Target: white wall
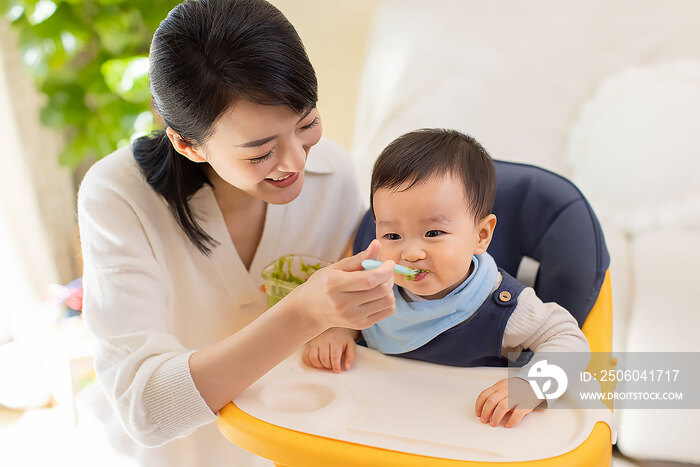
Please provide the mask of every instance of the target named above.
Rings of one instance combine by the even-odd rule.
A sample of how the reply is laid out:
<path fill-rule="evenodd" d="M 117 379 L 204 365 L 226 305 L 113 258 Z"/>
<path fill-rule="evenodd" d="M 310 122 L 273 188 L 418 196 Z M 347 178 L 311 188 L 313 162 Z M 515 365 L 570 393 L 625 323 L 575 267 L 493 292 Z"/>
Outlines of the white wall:
<path fill-rule="evenodd" d="M 381 1 L 377 0 L 270 0 L 283 13 L 294 26 L 301 38 L 316 72 L 319 84 L 319 98 L 318 107 L 323 119 L 324 135 L 343 145 L 346 149 L 350 149 L 352 139 L 359 78 L 365 58 L 367 35 L 374 13 Z"/>

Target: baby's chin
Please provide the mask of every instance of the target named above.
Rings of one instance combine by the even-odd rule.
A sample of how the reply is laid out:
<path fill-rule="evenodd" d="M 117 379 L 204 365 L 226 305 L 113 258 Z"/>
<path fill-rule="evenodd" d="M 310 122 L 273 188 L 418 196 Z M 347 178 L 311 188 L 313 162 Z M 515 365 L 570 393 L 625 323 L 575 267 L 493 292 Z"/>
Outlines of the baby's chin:
<path fill-rule="evenodd" d="M 449 286 L 445 287 L 444 284 L 439 283 L 434 278 L 426 277 L 421 280 L 415 281 L 403 280 L 401 286 L 412 293 L 426 299 L 437 299 L 443 297 L 449 293 Z"/>

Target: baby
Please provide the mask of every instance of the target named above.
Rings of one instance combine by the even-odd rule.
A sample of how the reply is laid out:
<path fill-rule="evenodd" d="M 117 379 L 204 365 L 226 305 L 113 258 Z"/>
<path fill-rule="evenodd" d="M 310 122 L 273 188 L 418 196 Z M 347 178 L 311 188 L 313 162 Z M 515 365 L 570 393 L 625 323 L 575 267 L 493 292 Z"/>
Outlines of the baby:
<path fill-rule="evenodd" d="M 520 355 L 523 361 L 533 352 L 578 352 L 586 357 L 575 371 L 586 369 L 590 348 L 573 315 L 555 303 L 543 303 L 531 288 L 524 286 L 497 266 L 487 251 L 497 220 L 492 211 L 496 189 L 495 167 L 489 154 L 472 138 L 453 130 L 425 129 L 403 135 L 386 147 L 374 165 L 371 184 L 371 202 L 376 224 L 376 236 L 381 245 L 381 258 L 420 271 L 413 279 L 396 273 L 394 289 L 396 313 L 363 331 L 338 328 L 330 329 L 307 343 L 302 359 L 310 366 L 334 370 L 349 369 L 354 361 L 356 341 L 362 337 L 369 348 L 388 354 L 457 366 L 506 366 L 508 355 Z M 505 379 L 482 391 L 476 400 L 475 412 L 482 422 L 497 426 L 503 421 L 506 427 L 512 427 L 541 403 L 526 380 L 520 377 Z"/>

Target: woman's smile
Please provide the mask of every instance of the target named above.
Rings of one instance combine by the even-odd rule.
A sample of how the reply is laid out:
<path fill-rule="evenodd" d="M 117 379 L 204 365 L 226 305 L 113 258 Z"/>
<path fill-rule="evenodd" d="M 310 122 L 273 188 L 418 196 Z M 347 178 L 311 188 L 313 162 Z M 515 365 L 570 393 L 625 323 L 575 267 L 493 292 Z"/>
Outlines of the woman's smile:
<path fill-rule="evenodd" d="M 265 178 L 264 180 L 272 185 L 276 187 L 280 187 L 280 188 L 289 186 L 295 182 L 298 178 L 300 172 L 294 172 L 296 173 L 291 173 L 279 178 Z"/>

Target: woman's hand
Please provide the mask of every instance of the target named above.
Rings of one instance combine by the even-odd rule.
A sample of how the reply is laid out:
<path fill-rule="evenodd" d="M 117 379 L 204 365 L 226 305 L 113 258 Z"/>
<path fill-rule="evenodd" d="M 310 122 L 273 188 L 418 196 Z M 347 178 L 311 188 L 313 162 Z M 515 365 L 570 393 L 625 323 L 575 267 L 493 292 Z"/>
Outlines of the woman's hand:
<path fill-rule="evenodd" d="M 389 316 L 396 310 L 393 292 L 394 278 L 394 261 L 387 261 L 376 269 L 365 271 L 360 264 L 365 259 L 379 257 L 380 241 L 374 240 L 366 250 L 352 257 L 346 258 L 316 272 L 303 284 L 292 291 L 286 299 L 294 299 L 299 307 L 305 307 L 308 313 L 323 330 L 333 327 L 356 329 L 364 329 Z"/>
<path fill-rule="evenodd" d="M 336 373 L 340 373 L 341 369 L 349 370 L 355 359 L 356 339 L 360 336 L 360 331 L 343 328 L 332 328 L 327 330 L 315 338 L 308 342 L 305 346 L 302 359 L 307 365 L 315 368 L 332 370 Z"/>
<path fill-rule="evenodd" d="M 505 419 L 504 426 L 508 428 L 515 426 L 518 422 L 543 402 L 536 397 L 528 382 L 520 378 L 516 377 L 501 380 L 480 393 L 475 404 L 475 415 L 480 418 L 482 423 L 488 423 L 492 426 L 497 426 Z M 506 419 L 506 413 L 510 415 Z"/>

